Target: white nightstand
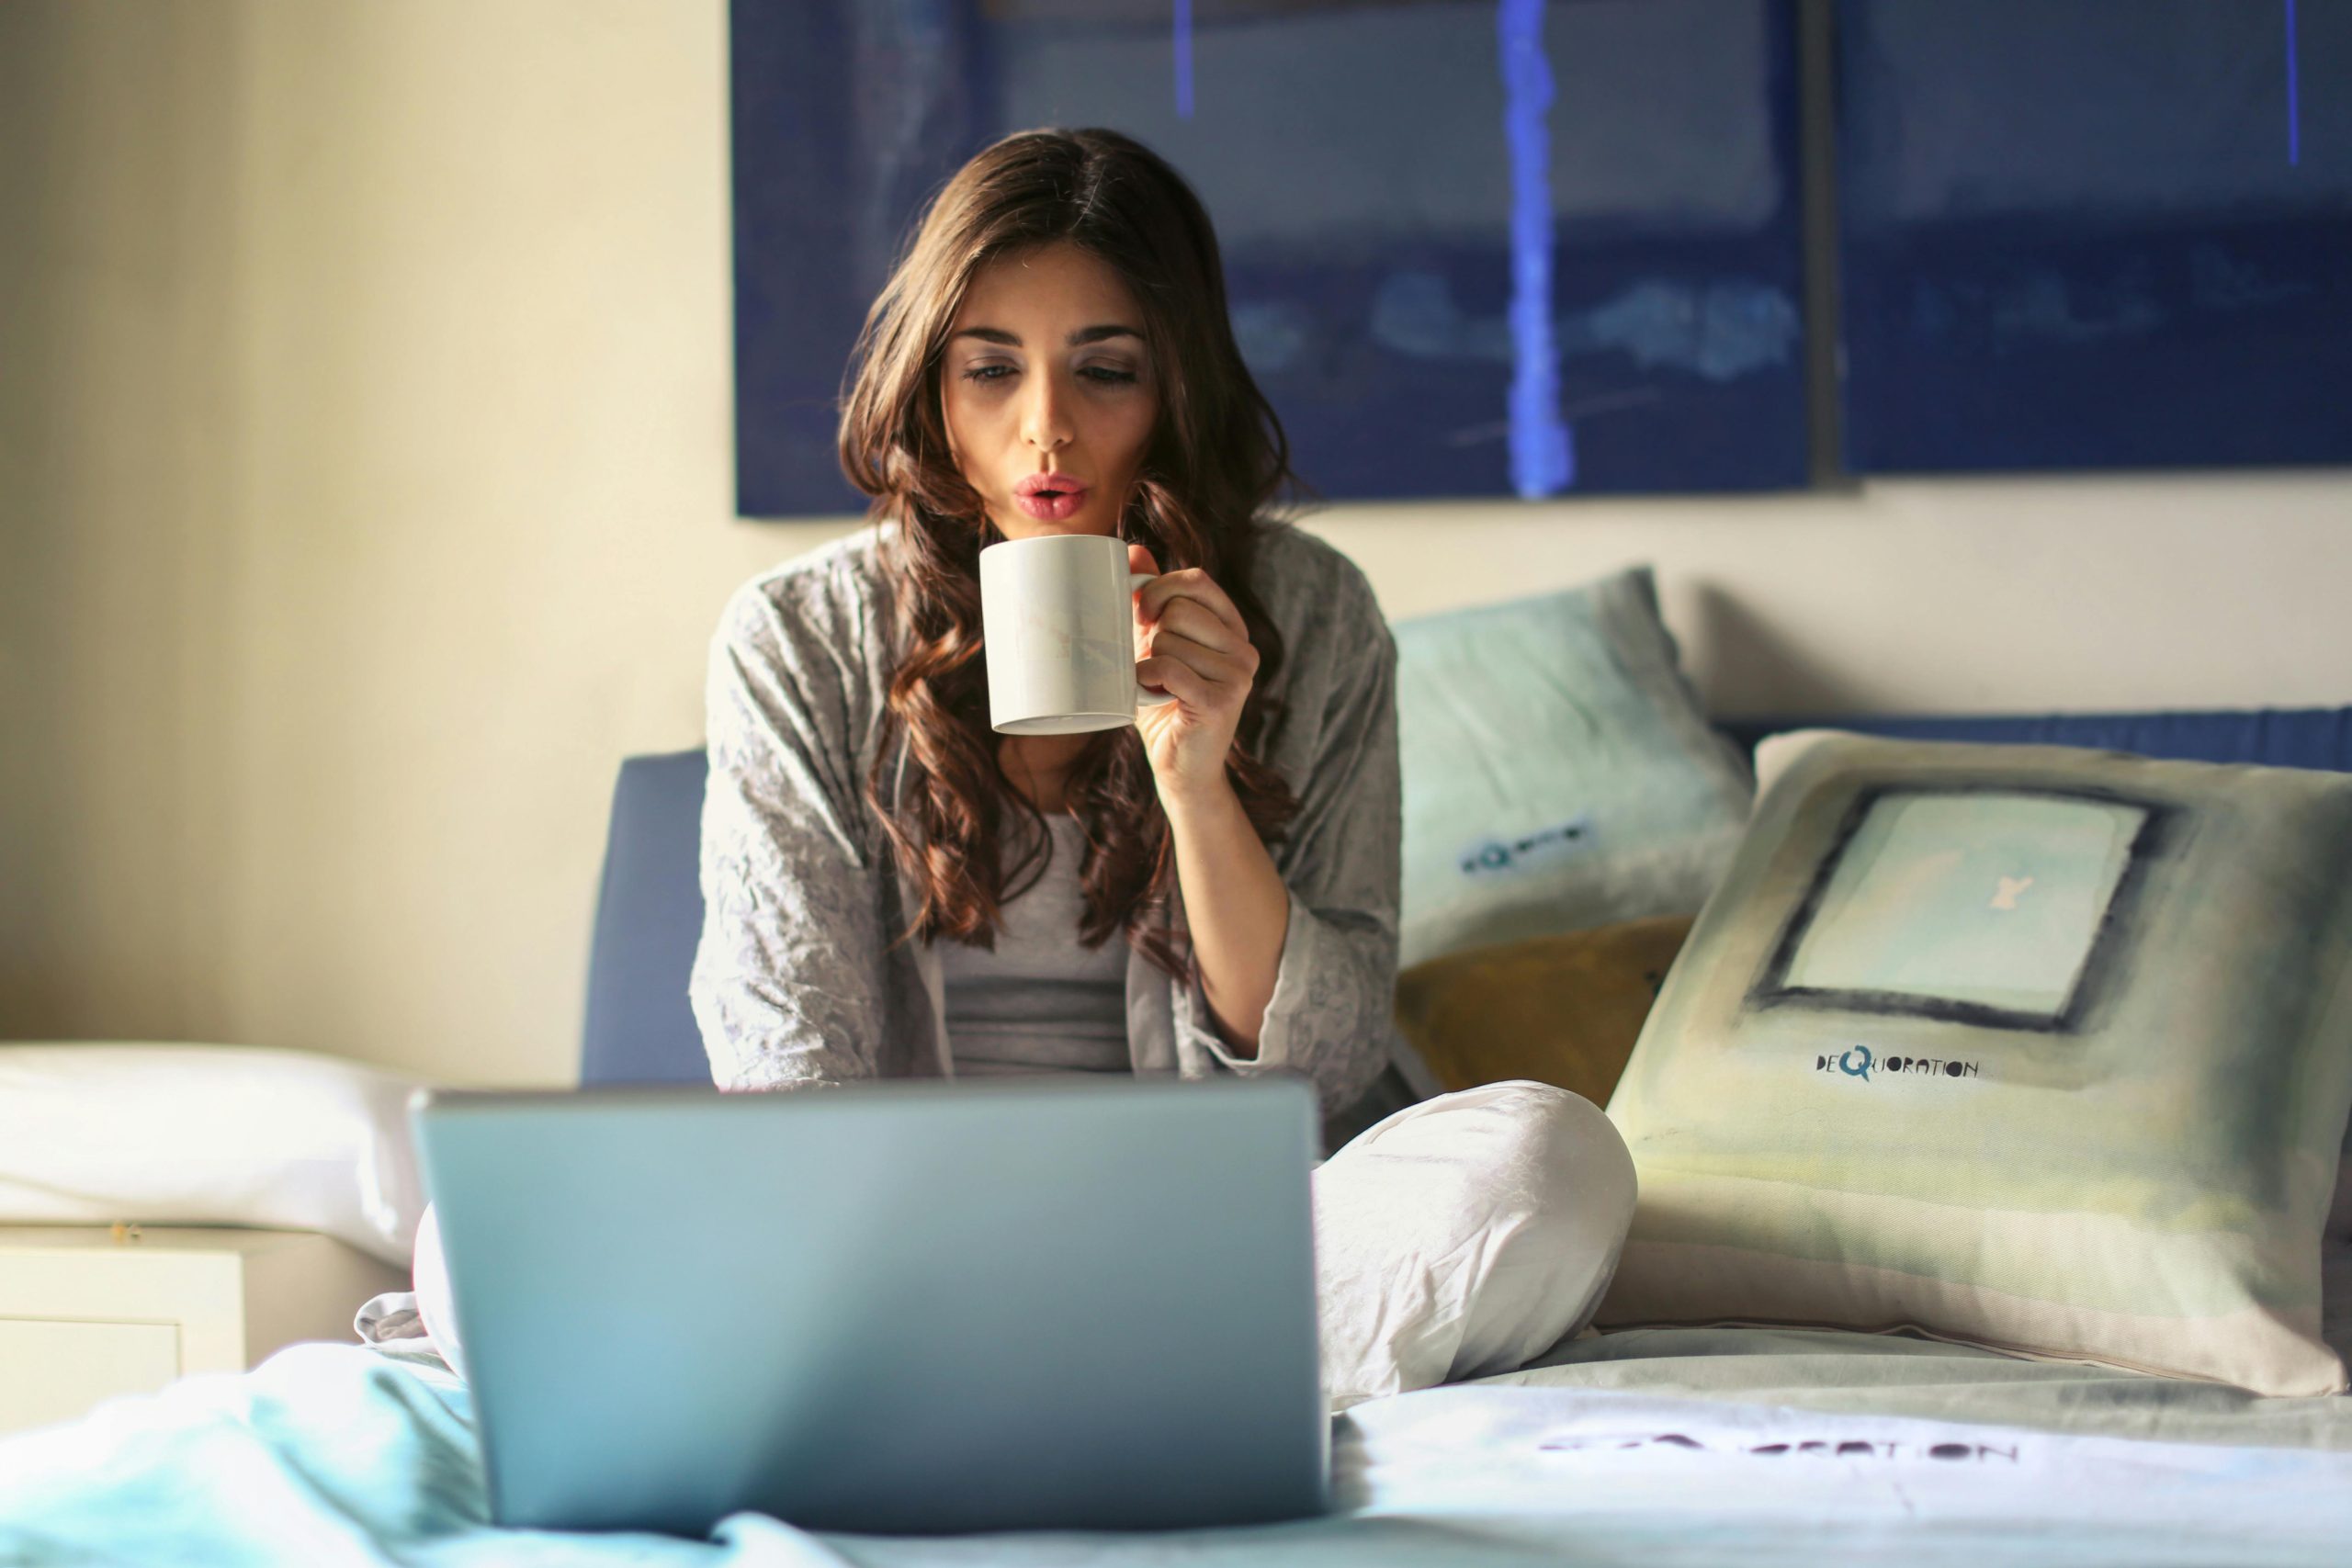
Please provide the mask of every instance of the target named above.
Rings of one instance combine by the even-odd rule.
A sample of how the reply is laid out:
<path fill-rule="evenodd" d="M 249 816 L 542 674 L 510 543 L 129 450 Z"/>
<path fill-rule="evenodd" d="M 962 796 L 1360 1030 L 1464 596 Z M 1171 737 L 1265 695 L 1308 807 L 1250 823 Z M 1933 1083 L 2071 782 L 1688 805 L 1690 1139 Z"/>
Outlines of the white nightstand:
<path fill-rule="evenodd" d="M 287 1344 L 308 1339 L 352 1340 L 356 1310 L 374 1293 L 408 1288 L 407 1274 L 317 1232 L 145 1226 L 118 1234 L 108 1226 L 0 1226 L 0 1434 L 71 1419 L 110 1395 L 151 1392 L 185 1374 L 247 1369 Z"/>

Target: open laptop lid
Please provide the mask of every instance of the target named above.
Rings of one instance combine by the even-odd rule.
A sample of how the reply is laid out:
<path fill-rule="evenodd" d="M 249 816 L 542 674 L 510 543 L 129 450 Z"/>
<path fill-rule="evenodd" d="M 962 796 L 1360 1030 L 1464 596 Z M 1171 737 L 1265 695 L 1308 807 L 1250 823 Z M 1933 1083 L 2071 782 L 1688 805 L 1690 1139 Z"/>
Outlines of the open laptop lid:
<path fill-rule="evenodd" d="M 811 1093 L 731 1095 L 689 1088 L 515 1094 L 427 1092 L 413 1110 L 482 1433 L 494 1518 L 516 1527 L 661 1529 L 698 1536 L 728 1513 L 750 1507 L 808 1528 L 893 1533 L 1018 1529 L 1174 1528 L 1294 1517 L 1326 1506 L 1329 1430 L 1318 1381 L 1308 1187 L 1316 1105 L 1302 1079 L 885 1081 Z"/>

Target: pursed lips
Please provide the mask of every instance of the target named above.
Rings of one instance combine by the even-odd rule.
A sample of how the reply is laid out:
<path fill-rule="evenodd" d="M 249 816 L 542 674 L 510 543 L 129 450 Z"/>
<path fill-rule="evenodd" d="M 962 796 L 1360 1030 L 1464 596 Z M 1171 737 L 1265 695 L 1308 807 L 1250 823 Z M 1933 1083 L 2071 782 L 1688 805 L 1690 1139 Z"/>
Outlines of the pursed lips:
<path fill-rule="evenodd" d="M 1016 507 L 1033 518 L 1049 522 L 1067 521 L 1083 509 L 1090 488 L 1072 477 L 1057 472 L 1026 475 L 1013 486 Z"/>

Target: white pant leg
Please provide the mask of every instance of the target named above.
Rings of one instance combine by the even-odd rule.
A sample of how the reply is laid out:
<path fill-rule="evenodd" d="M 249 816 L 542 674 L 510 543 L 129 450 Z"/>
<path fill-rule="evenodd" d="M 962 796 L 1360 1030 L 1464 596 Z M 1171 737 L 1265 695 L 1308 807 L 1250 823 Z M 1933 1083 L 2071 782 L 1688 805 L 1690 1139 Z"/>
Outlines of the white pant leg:
<path fill-rule="evenodd" d="M 416 1233 L 413 1263 L 413 1280 L 419 1315 L 438 1353 L 461 1378 L 465 1375 L 446 1265 L 438 1235 L 437 1214 L 429 1203 Z"/>
<path fill-rule="evenodd" d="M 1517 1368 L 1589 1323 L 1614 1272 L 1634 1211 L 1635 1171 L 1623 1142 L 1601 1111 L 1571 1091 L 1526 1080 L 1511 1080 L 1437 1097 L 1396 1112 L 1360 1134 L 1314 1171 L 1313 1194 L 1324 1382 L 1332 1412 L 1382 1395 Z"/>

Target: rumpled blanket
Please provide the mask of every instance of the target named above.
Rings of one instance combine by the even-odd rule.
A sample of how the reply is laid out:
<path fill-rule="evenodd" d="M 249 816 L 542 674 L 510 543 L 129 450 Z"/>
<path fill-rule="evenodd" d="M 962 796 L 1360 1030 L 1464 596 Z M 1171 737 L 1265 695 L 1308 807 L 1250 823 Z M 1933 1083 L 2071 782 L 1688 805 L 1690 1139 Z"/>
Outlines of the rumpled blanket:
<path fill-rule="evenodd" d="M 1548 1562 L 1807 1564 L 1831 1560 L 1930 1568 L 2014 1557 L 2043 1563 L 2338 1563 L 2352 1535 L 2352 1453 L 2334 1449 L 2181 1443 L 1575 1385 L 1586 1368 L 1566 1365 L 1374 1400 L 1336 1420 L 1334 1513 L 1278 1526 L 1145 1534 L 1015 1533 L 951 1538 L 812 1535 L 755 1513 L 726 1518 L 708 1540 L 501 1529 L 491 1525 L 467 1391 L 422 1339 L 288 1347 L 251 1372 L 190 1377 L 157 1394 L 112 1400 L 81 1421 L 0 1440 L 0 1564 L 164 1563 L 326 1568 L 484 1564 L 967 1565 L 972 1564 L 1489 1564 Z"/>

